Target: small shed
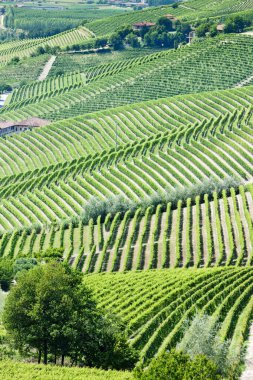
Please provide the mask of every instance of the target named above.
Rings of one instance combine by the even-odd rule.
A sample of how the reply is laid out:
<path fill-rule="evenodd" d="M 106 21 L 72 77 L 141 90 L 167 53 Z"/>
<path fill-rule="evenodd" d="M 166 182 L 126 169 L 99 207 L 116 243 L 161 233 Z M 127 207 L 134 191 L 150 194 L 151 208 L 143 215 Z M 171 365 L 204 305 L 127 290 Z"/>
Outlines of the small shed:
<path fill-rule="evenodd" d="M 163 17 L 167 17 L 165 18 L 169 19 L 174 22 L 178 20 L 174 15 L 170 14 L 167 14 Z"/>
<path fill-rule="evenodd" d="M 221 33 L 224 32 L 225 24 L 218 24 L 217 27 L 217 31 Z"/>

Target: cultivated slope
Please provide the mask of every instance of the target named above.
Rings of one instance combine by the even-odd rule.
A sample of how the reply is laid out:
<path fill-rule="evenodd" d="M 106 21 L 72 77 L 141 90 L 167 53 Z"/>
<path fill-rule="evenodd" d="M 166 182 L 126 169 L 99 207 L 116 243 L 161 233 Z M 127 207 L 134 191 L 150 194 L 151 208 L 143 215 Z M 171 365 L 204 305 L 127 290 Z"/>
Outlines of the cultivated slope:
<path fill-rule="evenodd" d="M 87 73 L 88 83 L 84 85 L 79 81 L 78 89 L 74 89 L 60 95 L 56 91 L 29 98 L 23 101 L 15 103 L 3 108 L 0 113 L 1 120 L 18 120 L 36 115 L 42 117 L 53 120 L 57 120 L 137 102 L 184 94 L 223 89 L 240 86 L 247 78 L 252 77 L 253 65 L 251 57 L 253 53 L 253 38 L 248 36 L 222 36 L 215 39 L 206 40 L 180 49 L 161 52 L 154 55 L 138 59 L 127 68 L 128 60 L 115 68 L 114 64 L 104 66 L 100 69 L 96 68 Z M 65 91 L 63 86 L 61 91 Z"/>
<path fill-rule="evenodd" d="M 131 272 L 124 274 L 93 275 L 86 277 L 84 281 L 95 291 L 99 305 L 113 311 L 121 316 L 129 330 L 129 341 L 132 346 L 141 350 L 141 359 L 147 360 L 165 349 L 170 349 L 175 346 L 183 339 L 187 339 L 185 328 L 185 321 L 193 317 L 200 311 L 213 316 L 213 324 L 220 324 L 219 334 L 222 340 L 231 339 L 228 355 L 243 352 L 243 344 L 247 334 L 252 313 L 253 303 L 253 285 L 252 281 L 253 269 L 249 268 L 234 268 L 199 270 L 170 270 Z"/>

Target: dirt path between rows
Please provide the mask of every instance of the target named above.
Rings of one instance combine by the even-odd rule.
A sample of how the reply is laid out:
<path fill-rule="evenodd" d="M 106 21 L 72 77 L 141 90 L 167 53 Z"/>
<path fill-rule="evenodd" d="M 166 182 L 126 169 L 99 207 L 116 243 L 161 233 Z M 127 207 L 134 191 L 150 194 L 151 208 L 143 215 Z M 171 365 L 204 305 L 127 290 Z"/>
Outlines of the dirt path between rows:
<path fill-rule="evenodd" d="M 5 30 L 6 29 L 4 25 L 4 15 L 0 15 L 0 29 Z"/>
<path fill-rule="evenodd" d="M 50 57 L 50 58 L 45 65 L 40 75 L 39 76 L 38 80 L 41 81 L 45 80 L 47 77 L 51 69 L 56 58 L 57 57 L 53 55 L 53 56 Z"/>

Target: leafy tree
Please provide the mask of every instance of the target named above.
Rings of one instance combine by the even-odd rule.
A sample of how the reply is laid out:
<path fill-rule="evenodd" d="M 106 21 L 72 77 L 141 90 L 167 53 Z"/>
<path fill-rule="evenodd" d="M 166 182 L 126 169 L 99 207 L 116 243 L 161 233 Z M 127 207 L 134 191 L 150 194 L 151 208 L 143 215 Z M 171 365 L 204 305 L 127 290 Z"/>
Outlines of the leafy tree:
<path fill-rule="evenodd" d="M 240 357 L 232 356 L 228 354 L 229 352 L 230 341 L 221 341 L 219 338 L 218 333 L 221 326 L 218 324 L 214 324 L 211 316 L 205 315 L 196 315 L 192 321 L 185 321 L 185 338 L 180 343 L 177 348 L 186 353 L 193 359 L 198 356 L 203 356 L 215 363 L 218 373 L 224 377 L 237 378 L 236 374 L 237 366 L 240 361 Z"/>
<path fill-rule="evenodd" d="M 209 24 L 207 23 L 203 23 L 196 28 L 196 33 L 197 37 L 204 37 L 207 35 L 205 34 L 209 32 Z"/>
<path fill-rule="evenodd" d="M 177 3 L 173 3 L 172 6 L 173 10 L 174 9 L 178 8 L 179 4 Z"/>
<path fill-rule="evenodd" d="M 112 34 L 109 40 L 109 44 L 111 45 L 114 50 L 120 50 L 124 48 L 123 40 L 122 36 L 118 33 L 113 33 L 115 34 Z"/>
<path fill-rule="evenodd" d="M 52 260 L 57 260 L 62 259 L 63 254 L 64 252 L 64 248 L 55 248 L 51 247 L 43 251 L 39 251 L 41 252 L 34 253 L 34 257 L 39 260 L 48 261 Z"/>
<path fill-rule="evenodd" d="M 7 91 L 11 91 L 12 89 L 13 88 L 9 85 L 5 83 L 0 83 L 0 93 L 6 92 Z"/>
<path fill-rule="evenodd" d="M 97 48 L 104 47 L 106 46 L 108 41 L 107 42 L 107 38 L 99 38 L 97 39 L 96 39 L 94 47 Z"/>
<path fill-rule="evenodd" d="M 226 20 L 224 28 L 224 33 L 240 33 L 244 31 L 245 27 L 249 26 L 251 24 L 250 21 L 247 20 L 242 17 L 242 16 L 237 15 L 231 17 Z"/>
<path fill-rule="evenodd" d="M 13 279 L 13 273 L 12 260 L 7 258 L 1 258 L 0 261 L 0 286 L 2 290 L 7 291 L 9 290 L 11 282 Z"/>
<path fill-rule="evenodd" d="M 126 41 L 131 47 L 136 48 L 140 47 L 140 43 L 137 36 L 133 33 L 131 33 L 126 37 Z"/>
<path fill-rule="evenodd" d="M 123 328 L 115 319 L 112 324 L 112 319 L 103 314 L 97 307 L 90 291 L 83 283 L 81 274 L 72 270 L 66 265 L 56 262 L 51 262 L 48 264 L 37 266 L 27 272 L 22 272 L 16 285 L 12 287 L 6 301 L 3 316 L 4 325 L 10 337 L 14 342 L 18 350 L 23 354 L 32 354 L 36 350 L 39 363 L 42 357 L 44 364 L 48 364 L 48 358 L 53 356 L 55 364 L 59 356 L 63 365 L 66 356 L 72 363 L 79 364 L 99 366 L 103 368 L 114 368 L 129 369 L 133 367 L 136 360 L 136 354 L 127 344 Z"/>
<path fill-rule="evenodd" d="M 16 56 L 17 57 L 13 57 L 10 62 L 10 64 L 14 64 L 14 65 L 20 62 L 20 58 Z"/>
<path fill-rule="evenodd" d="M 171 20 L 169 18 L 165 17 L 162 17 L 158 19 L 157 23 L 157 27 L 163 31 L 172 31 L 173 29 L 173 24 Z"/>
<path fill-rule="evenodd" d="M 13 273 L 15 278 L 17 279 L 18 275 L 19 277 L 20 272 L 25 271 L 23 270 L 27 271 L 31 269 L 38 264 L 37 260 L 34 258 L 21 257 L 16 260 L 13 265 Z"/>

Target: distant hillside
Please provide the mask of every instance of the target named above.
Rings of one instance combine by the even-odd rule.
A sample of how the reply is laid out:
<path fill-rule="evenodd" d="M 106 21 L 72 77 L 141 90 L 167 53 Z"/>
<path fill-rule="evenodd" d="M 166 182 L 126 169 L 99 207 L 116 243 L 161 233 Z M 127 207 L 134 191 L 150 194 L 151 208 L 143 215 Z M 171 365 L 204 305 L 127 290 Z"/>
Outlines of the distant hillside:
<path fill-rule="evenodd" d="M 253 49 L 253 38 L 249 36 L 233 36 L 223 36 L 193 44 L 180 49 L 164 51 L 130 61 L 127 60 L 89 69 L 81 75 L 76 75 L 51 79 L 45 82 L 45 87 L 38 83 L 26 88 L 20 88 L 20 98 L 17 92 L 13 99 L 22 100 L 3 108 L 0 113 L 1 120 L 18 120 L 33 116 L 39 116 L 53 120 L 58 120 L 96 111 L 112 108 L 137 102 L 190 93 L 223 89 L 252 84 L 253 66 L 251 56 Z M 25 100 L 22 96 L 23 90 Z M 72 87 L 79 87 L 77 90 Z"/>

